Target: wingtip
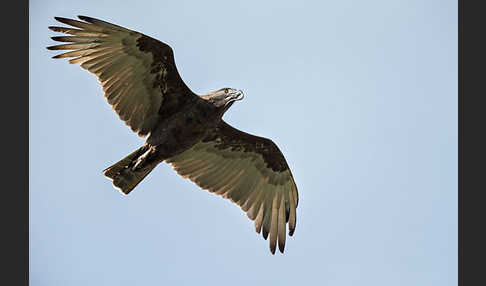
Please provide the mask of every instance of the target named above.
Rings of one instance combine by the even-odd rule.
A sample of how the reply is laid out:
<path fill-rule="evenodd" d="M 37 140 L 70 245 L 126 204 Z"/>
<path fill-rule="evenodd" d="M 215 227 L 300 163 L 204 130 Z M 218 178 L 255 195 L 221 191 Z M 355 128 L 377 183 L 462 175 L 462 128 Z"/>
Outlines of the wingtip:
<path fill-rule="evenodd" d="M 264 240 L 267 240 L 268 236 L 269 233 L 266 231 L 265 232 L 265 228 L 262 233 Z"/>
<path fill-rule="evenodd" d="M 270 250 L 273 256 L 274 254 L 275 256 L 275 248 L 271 248 Z"/>
<path fill-rule="evenodd" d="M 91 18 L 92 20 L 93 18 L 87 16 L 81 15 L 77 15 L 78 19 L 88 22 L 90 22 Z"/>
<path fill-rule="evenodd" d="M 55 16 L 54 19 L 60 22 L 63 22 L 63 20 L 71 20 L 63 17 L 61 17 Z"/>

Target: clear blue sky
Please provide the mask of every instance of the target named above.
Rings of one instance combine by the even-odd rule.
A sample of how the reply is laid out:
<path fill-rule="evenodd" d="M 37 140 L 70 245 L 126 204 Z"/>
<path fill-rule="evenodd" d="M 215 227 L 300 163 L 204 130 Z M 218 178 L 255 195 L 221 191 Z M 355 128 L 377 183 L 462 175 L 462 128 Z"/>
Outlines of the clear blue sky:
<path fill-rule="evenodd" d="M 30 280 L 32 286 L 71 285 L 360 285 L 406 286 L 457 285 L 457 1 L 381 0 L 351 1 L 61 1 L 30 0 L 30 84 Z M 295 236 L 287 240 L 285 255 L 271 255 L 266 241 L 254 231 L 253 224 L 237 206 L 203 190 L 179 176 L 167 164 L 161 164 L 128 196 L 122 196 L 102 174 L 102 170 L 134 150 L 144 142 L 129 130 L 108 105 L 96 77 L 76 65 L 50 58 L 57 53 L 44 49 L 55 43 L 47 26 L 56 24 L 54 16 L 72 17 L 85 15 L 107 20 L 162 40 L 173 47 L 178 68 L 185 82 L 195 92 L 204 93 L 227 86 L 244 90 L 246 97 L 226 112 L 225 120 L 239 129 L 274 140 L 285 155 L 294 175 L 300 196 Z"/>

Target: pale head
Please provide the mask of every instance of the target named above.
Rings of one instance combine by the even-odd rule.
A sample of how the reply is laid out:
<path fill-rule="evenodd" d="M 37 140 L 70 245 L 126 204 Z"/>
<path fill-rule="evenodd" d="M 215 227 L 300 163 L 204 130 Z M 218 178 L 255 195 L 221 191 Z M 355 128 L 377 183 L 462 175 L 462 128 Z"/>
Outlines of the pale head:
<path fill-rule="evenodd" d="M 218 107 L 226 106 L 227 105 L 232 102 L 242 100 L 244 97 L 243 91 L 230 88 L 223 88 L 221 89 L 220 89 L 205 95 L 201 95 L 200 97 L 211 102 Z"/>

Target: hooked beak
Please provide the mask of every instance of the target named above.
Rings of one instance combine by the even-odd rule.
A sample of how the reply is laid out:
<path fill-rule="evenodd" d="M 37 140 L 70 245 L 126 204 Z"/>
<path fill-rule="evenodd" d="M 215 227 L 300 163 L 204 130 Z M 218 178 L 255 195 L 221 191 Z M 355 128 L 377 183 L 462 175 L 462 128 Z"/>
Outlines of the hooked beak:
<path fill-rule="evenodd" d="M 235 94 L 236 96 L 234 97 L 236 101 L 242 100 L 244 98 L 244 94 L 242 90 L 238 90 Z"/>
<path fill-rule="evenodd" d="M 244 98 L 244 94 L 243 91 L 239 90 L 236 91 L 230 95 L 229 99 L 226 103 L 225 106 L 232 102 L 242 100 Z"/>

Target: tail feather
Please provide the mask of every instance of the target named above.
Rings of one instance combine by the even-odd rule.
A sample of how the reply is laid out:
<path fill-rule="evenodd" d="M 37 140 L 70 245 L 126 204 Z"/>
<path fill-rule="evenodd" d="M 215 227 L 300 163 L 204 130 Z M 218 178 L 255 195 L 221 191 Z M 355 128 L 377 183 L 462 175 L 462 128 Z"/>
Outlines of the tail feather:
<path fill-rule="evenodd" d="M 139 160 L 143 154 L 149 150 L 148 146 L 144 145 L 138 149 L 115 164 L 111 166 L 104 170 L 104 175 L 112 180 L 113 180 L 113 185 L 118 189 L 124 194 L 128 194 L 156 167 L 157 163 L 155 162 L 148 162 L 144 164 L 140 164 Z M 138 163 L 140 166 L 133 167 Z"/>

